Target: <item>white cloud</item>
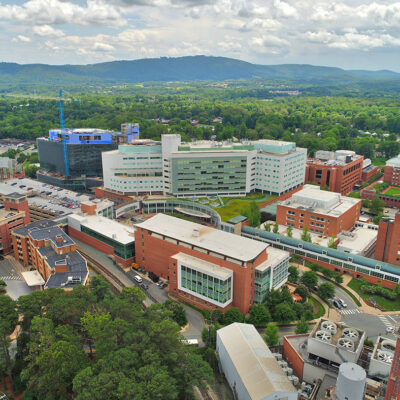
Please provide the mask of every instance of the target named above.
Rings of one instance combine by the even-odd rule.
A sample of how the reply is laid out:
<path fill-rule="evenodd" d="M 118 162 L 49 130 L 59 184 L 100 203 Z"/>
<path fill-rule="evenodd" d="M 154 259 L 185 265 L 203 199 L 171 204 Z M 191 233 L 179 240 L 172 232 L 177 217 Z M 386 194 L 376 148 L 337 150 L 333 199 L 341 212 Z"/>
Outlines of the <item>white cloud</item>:
<path fill-rule="evenodd" d="M 59 37 L 64 36 L 64 32 L 62 30 L 56 29 L 49 25 L 41 25 L 37 26 L 34 26 L 33 28 L 33 32 L 37 35 L 42 37 L 47 36 L 54 36 Z"/>
<path fill-rule="evenodd" d="M 11 40 L 14 42 L 19 42 L 28 43 L 32 41 L 31 38 L 21 35 L 19 35 Z"/>

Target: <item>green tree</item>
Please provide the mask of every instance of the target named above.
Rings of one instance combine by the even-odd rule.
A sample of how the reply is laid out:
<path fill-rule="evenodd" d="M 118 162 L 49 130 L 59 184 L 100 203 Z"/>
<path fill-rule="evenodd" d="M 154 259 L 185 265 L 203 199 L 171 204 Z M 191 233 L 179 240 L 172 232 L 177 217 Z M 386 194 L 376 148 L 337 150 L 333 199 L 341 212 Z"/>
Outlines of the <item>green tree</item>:
<path fill-rule="evenodd" d="M 331 235 L 333 236 L 329 239 L 328 246 L 330 248 L 331 248 L 335 249 L 336 247 L 336 239 L 334 235 Z"/>
<path fill-rule="evenodd" d="M 281 302 L 288 303 L 290 303 L 289 304 L 293 302 L 293 298 L 290 290 L 288 286 L 287 285 L 283 285 L 281 289 Z"/>
<path fill-rule="evenodd" d="M 302 302 L 305 302 L 307 299 L 309 295 L 309 293 L 307 289 L 304 285 L 299 285 L 295 290 L 295 292 L 294 293 L 302 297 Z"/>
<path fill-rule="evenodd" d="M 97 302 L 103 301 L 106 296 L 106 295 L 110 294 L 110 286 L 108 282 L 100 275 L 99 275 L 92 277 L 90 281 L 90 289 L 93 294 L 96 298 Z"/>
<path fill-rule="evenodd" d="M 277 234 L 279 231 L 279 225 L 276 221 L 273 228 L 273 233 Z"/>
<path fill-rule="evenodd" d="M 262 304 L 255 304 L 251 306 L 250 311 L 249 310 L 250 316 L 249 321 L 250 323 L 260 327 L 265 326 L 267 325 L 271 318 L 269 313 L 265 306 Z"/>
<path fill-rule="evenodd" d="M 375 215 L 378 215 L 382 213 L 385 205 L 384 201 L 382 200 L 377 196 L 376 196 L 371 200 L 370 212 Z"/>
<path fill-rule="evenodd" d="M 323 282 L 319 287 L 317 292 L 319 297 L 325 300 L 327 300 L 334 297 L 335 295 L 335 289 L 334 285 L 328 282 Z"/>
<path fill-rule="evenodd" d="M 299 276 L 299 272 L 297 268 L 298 267 L 293 266 L 289 266 L 288 270 L 289 274 L 288 279 L 289 282 L 295 284 L 298 282 Z"/>
<path fill-rule="evenodd" d="M 253 227 L 257 227 L 260 225 L 261 217 L 257 204 L 255 201 L 251 201 L 248 207 L 243 210 L 242 214 L 248 218 L 249 224 L 249 225 Z"/>
<path fill-rule="evenodd" d="M 220 329 L 220 325 L 217 323 L 207 326 L 205 326 L 202 331 L 202 340 L 205 344 L 206 346 L 211 348 L 215 350 L 216 346 L 216 344 L 217 330 Z"/>
<path fill-rule="evenodd" d="M 309 226 L 305 225 L 302 232 L 301 236 L 301 240 L 308 242 L 309 242 L 313 241 L 311 240 L 311 236 L 309 232 L 308 231 L 308 227 Z"/>
<path fill-rule="evenodd" d="M 304 317 L 302 317 L 299 321 L 297 325 L 296 326 L 295 333 L 298 334 L 305 334 L 307 333 L 309 328 L 307 323 Z"/>
<path fill-rule="evenodd" d="M 7 285 L 5 281 L 1 279 L 0 280 L 0 293 L 3 292 L 7 291 L 6 290 Z"/>
<path fill-rule="evenodd" d="M 238 308 L 234 307 L 230 307 L 224 314 L 223 319 L 224 324 L 227 325 L 231 324 L 235 322 L 242 322 L 244 321 L 244 317 L 242 313 L 240 312 Z"/>
<path fill-rule="evenodd" d="M 165 301 L 164 306 L 169 310 L 172 312 L 172 317 L 175 322 L 181 327 L 186 326 L 187 322 L 186 312 L 182 305 L 176 302 L 169 299 Z"/>
<path fill-rule="evenodd" d="M 334 278 L 335 282 L 338 284 L 342 284 L 343 282 L 343 278 L 342 274 L 338 273 L 335 273 Z"/>
<path fill-rule="evenodd" d="M 303 274 L 300 278 L 300 282 L 310 290 L 311 290 L 316 286 L 318 282 L 318 278 L 317 274 L 313 271 L 307 271 L 303 273 Z"/>
<path fill-rule="evenodd" d="M 327 268 L 323 268 L 322 270 L 322 274 L 328 279 L 330 279 L 334 277 L 335 274 L 336 273 L 331 270 Z"/>
<path fill-rule="evenodd" d="M 222 323 L 223 317 L 223 313 L 218 309 L 214 309 L 211 313 L 210 318 L 212 323 L 217 323 L 215 322 Z"/>
<path fill-rule="evenodd" d="M 278 322 L 286 324 L 291 322 L 297 319 L 296 313 L 289 303 L 281 303 L 277 305 L 277 306 L 274 313 L 274 319 Z"/>
<path fill-rule="evenodd" d="M 2 360 L 3 367 L 0 366 L 0 373 L 8 375 L 13 383 L 12 369 L 13 363 L 9 351 L 10 340 L 9 336 L 14 330 L 18 322 L 18 314 L 16 308 L 16 302 L 6 295 L 0 295 L 0 361 Z"/>
<path fill-rule="evenodd" d="M 267 327 L 265 331 L 265 340 L 268 346 L 275 346 L 277 345 L 279 341 L 278 328 L 276 324 L 270 323 Z"/>
<path fill-rule="evenodd" d="M 270 232 L 271 232 L 271 225 L 267 223 L 265 223 L 264 226 L 265 231 Z"/>
<path fill-rule="evenodd" d="M 290 238 L 292 238 L 293 234 L 293 230 L 292 226 L 289 225 L 287 228 L 287 236 Z"/>

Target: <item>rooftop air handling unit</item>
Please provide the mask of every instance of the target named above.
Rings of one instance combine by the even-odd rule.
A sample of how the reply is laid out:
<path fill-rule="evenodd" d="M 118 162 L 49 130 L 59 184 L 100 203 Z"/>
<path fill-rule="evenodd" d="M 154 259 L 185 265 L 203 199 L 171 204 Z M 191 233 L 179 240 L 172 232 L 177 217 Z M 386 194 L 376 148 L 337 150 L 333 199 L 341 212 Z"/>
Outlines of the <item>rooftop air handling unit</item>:
<path fill-rule="evenodd" d="M 394 353 L 387 351 L 382 350 L 378 350 L 377 353 L 377 359 L 386 363 L 391 364 L 393 361 Z"/>

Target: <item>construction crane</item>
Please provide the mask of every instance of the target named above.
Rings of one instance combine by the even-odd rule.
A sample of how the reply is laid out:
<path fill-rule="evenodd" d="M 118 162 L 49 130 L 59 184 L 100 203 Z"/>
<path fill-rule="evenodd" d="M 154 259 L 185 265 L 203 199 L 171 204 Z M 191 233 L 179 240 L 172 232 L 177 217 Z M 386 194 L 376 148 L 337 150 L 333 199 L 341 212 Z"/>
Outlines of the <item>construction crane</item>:
<path fill-rule="evenodd" d="M 59 112 L 60 124 L 62 143 L 63 153 L 64 165 L 65 177 L 69 177 L 70 173 L 69 166 L 68 147 L 67 146 L 67 135 L 65 127 L 65 121 L 64 117 L 62 93 L 62 89 L 60 89 L 59 96 Z"/>

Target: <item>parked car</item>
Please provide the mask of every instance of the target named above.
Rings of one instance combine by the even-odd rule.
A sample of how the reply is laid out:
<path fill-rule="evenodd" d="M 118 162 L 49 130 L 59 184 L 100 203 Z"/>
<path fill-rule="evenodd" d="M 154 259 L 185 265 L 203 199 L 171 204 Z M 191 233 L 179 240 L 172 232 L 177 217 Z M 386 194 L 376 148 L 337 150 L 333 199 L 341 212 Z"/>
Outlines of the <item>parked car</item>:
<path fill-rule="evenodd" d="M 143 282 L 143 280 L 139 275 L 135 275 L 134 278 L 136 282 L 141 283 Z"/>
<path fill-rule="evenodd" d="M 339 298 L 337 300 L 342 306 L 342 307 L 346 308 L 347 306 L 347 305 L 344 301 L 343 299 Z"/>
<path fill-rule="evenodd" d="M 332 303 L 336 308 L 340 310 L 341 308 L 342 310 L 342 306 L 335 298 L 332 302 Z"/>
<path fill-rule="evenodd" d="M 143 290 L 148 290 L 148 284 L 144 283 L 141 283 L 140 286 Z"/>
<path fill-rule="evenodd" d="M 393 327 L 387 327 L 386 330 L 387 333 L 393 333 L 393 329 L 394 331 Z"/>

